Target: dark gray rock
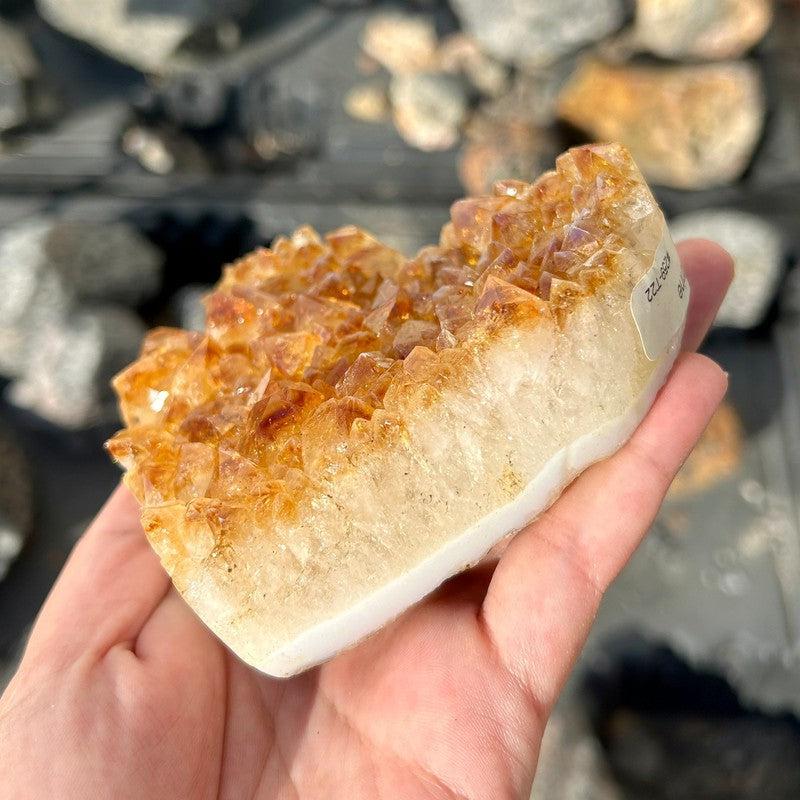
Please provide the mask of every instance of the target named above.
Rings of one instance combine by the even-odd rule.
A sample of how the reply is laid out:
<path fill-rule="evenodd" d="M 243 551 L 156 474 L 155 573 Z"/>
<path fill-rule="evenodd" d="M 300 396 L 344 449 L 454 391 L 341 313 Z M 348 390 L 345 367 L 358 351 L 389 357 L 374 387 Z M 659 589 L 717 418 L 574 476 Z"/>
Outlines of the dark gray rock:
<path fill-rule="evenodd" d="M 160 86 L 158 91 L 165 115 L 172 121 L 181 126 L 203 129 L 219 124 L 224 118 L 229 104 L 230 88 L 223 76 L 217 71 L 205 68 L 172 73 Z"/>
<path fill-rule="evenodd" d="M 129 224 L 118 223 L 54 222 L 48 229 L 42 242 L 45 260 L 60 276 L 65 287 L 81 301 L 117 302 L 134 306 L 154 295 L 160 287 L 163 255 L 154 245 Z"/>
<path fill-rule="evenodd" d="M 488 52 L 499 59 L 525 67 L 549 64 L 589 43 L 598 41 L 621 27 L 625 19 L 625 4 L 619 0 L 541 0 L 524 3 L 517 0 L 452 0 L 451 5 L 464 26 L 483 46 Z"/>
<path fill-rule="evenodd" d="M 38 331 L 31 344 L 29 358 L 22 376 L 8 388 L 7 395 L 10 402 L 60 427 L 71 429 L 80 429 L 115 419 L 115 406 L 110 379 L 137 356 L 145 327 L 136 315 L 124 308 L 105 306 L 75 311 L 64 318 L 50 320 Z"/>
<path fill-rule="evenodd" d="M 517 73 L 508 91 L 481 105 L 481 112 L 499 123 L 542 127 L 551 125 L 557 120 L 557 101 L 559 92 L 574 68 L 575 59 L 565 59 L 549 67 Z"/>
<path fill-rule="evenodd" d="M 239 126 L 245 139 L 263 161 L 269 162 L 295 158 L 300 155 L 313 153 L 320 147 L 325 123 L 326 109 L 318 87 L 314 82 L 299 80 L 273 80 L 268 70 L 258 70 L 246 78 L 236 92 L 236 104 Z"/>

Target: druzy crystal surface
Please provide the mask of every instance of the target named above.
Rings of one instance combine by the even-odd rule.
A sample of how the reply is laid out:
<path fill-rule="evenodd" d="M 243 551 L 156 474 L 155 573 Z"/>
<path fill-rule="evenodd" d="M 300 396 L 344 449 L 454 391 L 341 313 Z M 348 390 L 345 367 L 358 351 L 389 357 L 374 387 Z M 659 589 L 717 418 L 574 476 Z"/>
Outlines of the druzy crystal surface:
<path fill-rule="evenodd" d="M 380 408 L 387 420 L 410 384 L 436 385 L 442 378 L 440 353 L 452 350 L 451 369 L 459 352 L 476 351 L 499 326 L 544 316 L 557 320 L 572 298 L 591 291 L 611 272 L 615 255 L 629 243 L 624 237 L 637 223 L 630 197 L 638 175 L 625 148 L 585 146 L 559 157 L 556 170 L 543 175 L 534 183 L 498 182 L 490 196 L 456 201 L 439 242 L 408 259 L 356 227 L 346 227 L 322 237 L 307 227 L 228 266 L 217 288 L 206 298 L 206 332 L 156 328 L 145 339 L 140 358 L 114 379 L 126 428 L 109 441 L 109 451 L 128 470 L 127 483 L 143 504 L 144 520 L 169 531 L 168 547 L 191 548 L 189 525 L 203 519 L 204 551 L 227 544 L 254 514 L 291 514 L 299 493 L 324 475 L 333 458 L 359 446 L 359 432 Z"/>

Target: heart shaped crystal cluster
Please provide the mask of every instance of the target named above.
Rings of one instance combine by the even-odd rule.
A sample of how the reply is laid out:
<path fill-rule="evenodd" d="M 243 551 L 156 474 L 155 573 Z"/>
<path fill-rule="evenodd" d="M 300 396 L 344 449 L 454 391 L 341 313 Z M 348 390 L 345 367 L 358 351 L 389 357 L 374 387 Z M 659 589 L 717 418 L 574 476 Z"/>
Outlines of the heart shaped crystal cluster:
<path fill-rule="evenodd" d="M 127 471 L 126 482 L 142 504 L 144 528 L 175 583 L 208 624 L 250 663 L 283 674 L 314 662 L 367 633 L 472 559 L 468 548 L 410 582 L 414 590 L 380 601 L 380 587 L 395 586 L 494 510 L 516 499 L 578 423 L 568 418 L 585 400 L 588 429 L 604 422 L 591 393 L 609 380 L 609 397 L 603 413 L 620 415 L 651 374 L 626 305 L 633 284 L 650 265 L 664 219 L 626 150 L 618 145 L 579 147 L 559 157 L 556 168 L 533 183 L 499 182 L 490 196 L 456 202 L 438 243 L 409 259 L 354 226 L 321 237 L 307 227 L 233 263 L 206 301 L 207 323 L 205 333 L 158 328 L 147 336 L 139 359 L 114 380 L 126 426 L 107 446 Z M 317 648 L 313 642 L 282 666 L 270 666 L 269 657 L 325 621 L 347 619 L 351 610 L 361 620 Z M 507 522 L 473 548 L 484 548 L 519 523 Z M 605 372 L 589 343 L 611 359 Z"/>

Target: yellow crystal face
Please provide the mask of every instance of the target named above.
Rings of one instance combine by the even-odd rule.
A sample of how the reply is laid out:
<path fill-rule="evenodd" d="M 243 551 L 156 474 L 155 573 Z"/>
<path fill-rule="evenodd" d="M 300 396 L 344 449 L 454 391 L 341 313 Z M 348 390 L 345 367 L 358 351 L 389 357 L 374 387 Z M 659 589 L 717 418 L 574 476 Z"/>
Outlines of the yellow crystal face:
<path fill-rule="evenodd" d="M 558 159 L 557 168 L 530 184 L 516 181 L 498 182 L 490 196 L 456 201 L 438 246 L 426 247 L 410 260 L 353 226 L 320 237 L 307 227 L 228 266 L 217 288 L 208 296 L 206 333 L 158 328 L 147 336 L 139 359 L 114 379 L 126 428 L 108 443 L 109 452 L 128 470 L 127 482 L 144 506 L 145 528 L 151 519 L 162 560 L 171 546 L 184 551 L 199 530 L 221 548 L 253 514 L 291 514 L 303 487 L 317 482 L 333 457 L 359 445 L 359 433 L 376 420 L 390 421 L 393 404 L 412 386 L 419 400 L 427 388 L 451 377 L 458 351 L 477 348 L 501 325 L 535 324 L 542 316 L 558 320 L 575 298 L 594 290 L 613 270 L 615 255 L 630 244 L 624 237 L 636 224 L 630 192 L 642 184 L 628 153 L 619 145 L 578 147 Z"/>

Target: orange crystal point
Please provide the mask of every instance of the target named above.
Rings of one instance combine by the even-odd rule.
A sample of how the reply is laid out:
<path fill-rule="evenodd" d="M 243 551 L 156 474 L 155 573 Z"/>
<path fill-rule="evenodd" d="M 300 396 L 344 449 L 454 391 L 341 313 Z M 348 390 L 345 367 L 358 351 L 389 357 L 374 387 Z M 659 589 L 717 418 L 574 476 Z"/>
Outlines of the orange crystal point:
<path fill-rule="evenodd" d="M 114 379 L 126 428 L 108 443 L 109 452 L 128 470 L 127 481 L 144 506 L 152 531 L 163 529 L 152 520 L 173 504 L 192 511 L 171 516 L 169 546 L 193 536 L 219 547 L 219 527 L 208 524 L 208 502 L 228 515 L 227 539 L 236 538 L 236 524 L 252 525 L 252 513 L 232 512 L 225 503 L 285 509 L 300 486 L 314 483 L 337 458 L 346 458 L 353 434 L 361 443 L 370 439 L 370 421 L 380 408 L 382 430 L 388 430 L 387 393 L 396 404 L 406 390 L 458 370 L 457 352 L 473 349 L 513 316 L 514 325 L 549 315 L 559 318 L 557 305 L 592 289 L 610 269 L 616 252 L 625 245 L 619 232 L 631 227 L 629 194 L 641 186 L 629 154 L 621 146 L 586 146 L 559 157 L 556 169 L 532 183 L 500 181 L 490 196 L 456 201 L 438 246 L 425 248 L 410 260 L 352 225 L 322 237 L 307 227 L 228 266 L 216 290 L 208 296 L 206 335 L 158 328 L 147 336 L 139 359 Z"/>

